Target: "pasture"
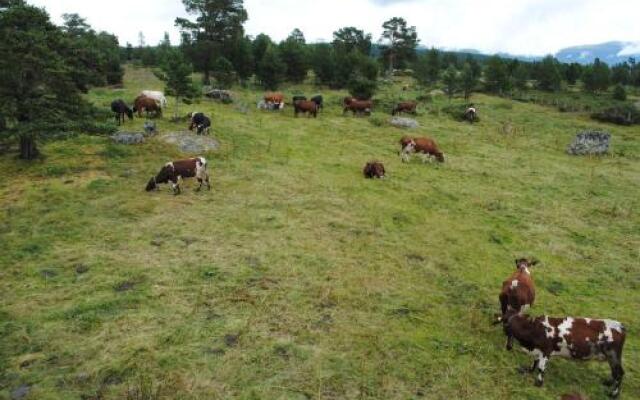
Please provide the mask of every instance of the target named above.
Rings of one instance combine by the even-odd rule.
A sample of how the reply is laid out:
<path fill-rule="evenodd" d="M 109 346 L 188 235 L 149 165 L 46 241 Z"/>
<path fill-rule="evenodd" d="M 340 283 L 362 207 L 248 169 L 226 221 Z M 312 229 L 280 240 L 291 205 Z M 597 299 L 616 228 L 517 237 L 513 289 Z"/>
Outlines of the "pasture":
<path fill-rule="evenodd" d="M 520 375 L 515 368 L 529 364 L 531 358 L 518 350 L 506 352 L 501 327 L 491 325 L 502 281 L 514 270 L 514 258 L 528 254 L 542 261 L 532 272 L 538 291 L 532 314 L 610 318 L 625 323 L 628 335 L 622 362 L 626 371 L 621 399 L 640 399 L 640 132 L 636 129 L 598 124 L 581 113 L 561 113 L 551 108 L 478 94 L 472 98 L 482 118 L 479 124 L 460 123 L 440 111 L 449 101 L 441 96 L 418 105 L 419 129 L 409 132 L 387 125 L 391 109 L 375 109 L 371 118 L 343 116 L 339 103 L 346 93 L 303 86 L 285 88 L 287 99 L 295 92 L 325 95 L 325 109 L 316 118 L 294 117 L 290 105 L 282 113 L 255 110 L 261 92 L 235 88 L 238 101 L 230 106 L 203 99 L 199 104 L 181 107 L 181 115 L 196 109 L 212 117 L 211 134 L 221 141 L 221 150 L 206 154 L 213 190 L 195 193 L 196 181 L 186 181 L 181 196 L 173 196 L 166 184 L 159 192 L 145 193 L 145 183 L 167 161 L 201 154 L 185 154 L 155 138 L 136 146 L 113 145 L 107 137 L 81 136 L 42 145 L 45 160 L 26 163 L 8 153 L 0 155 L 0 400 L 22 385 L 31 387 L 27 399 L 558 399 L 562 393 L 577 392 L 594 399 L 607 398 L 601 380 L 609 376 L 607 363 L 551 360 L 542 389 L 533 386 L 533 376 Z M 104 109 L 117 97 L 130 102 L 140 90 L 164 88 L 148 70 L 127 68 L 124 89 L 94 89 L 88 97 Z M 598 126 L 613 133 L 613 147 L 607 157 L 570 157 L 563 151 L 579 130 Z M 400 161 L 398 141 L 403 134 L 433 137 L 447 156 L 445 164 Z M 386 180 L 365 180 L 361 169 L 371 158 L 385 162 Z M 188 122 L 172 123 L 173 97 L 163 119 L 157 121 L 160 134 L 186 130 Z M 384 86 L 376 98 L 414 99 L 419 93 L 400 91 L 401 82 Z M 125 123 L 123 130 L 142 130 L 143 118 Z"/>

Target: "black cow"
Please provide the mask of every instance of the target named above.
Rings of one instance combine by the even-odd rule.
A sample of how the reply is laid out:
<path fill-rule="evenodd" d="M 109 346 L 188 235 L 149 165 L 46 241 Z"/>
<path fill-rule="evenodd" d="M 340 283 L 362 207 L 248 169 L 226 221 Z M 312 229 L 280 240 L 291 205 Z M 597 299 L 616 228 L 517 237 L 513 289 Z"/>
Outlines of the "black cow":
<path fill-rule="evenodd" d="M 133 110 L 127 106 L 127 104 L 123 100 L 119 99 L 111 102 L 111 109 L 115 114 L 115 118 L 118 124 L 119 125 L 125 121 L 125 114 L 128 116 L 129 120 L 133 120 Z"/>

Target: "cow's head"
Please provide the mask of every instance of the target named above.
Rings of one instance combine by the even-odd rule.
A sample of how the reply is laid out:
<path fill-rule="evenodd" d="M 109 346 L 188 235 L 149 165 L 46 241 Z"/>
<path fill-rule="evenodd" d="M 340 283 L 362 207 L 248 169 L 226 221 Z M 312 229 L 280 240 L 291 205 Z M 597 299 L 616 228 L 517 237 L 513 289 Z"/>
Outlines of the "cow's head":
<path fill-rule="evenodd" d="M 144 189 L 148 192 L 153 190 L 157 188 L 156 178 L 155 177 L 151 177 L 147 184 L 146 188 Z"/>
<path fill-rule="evenodd" d="M 128 106 L 126 109 L 126 113 L 129 119 L 129 120 L 133 120 L 133 112 L 135 111 L 130 108 Z"/>
<path fill-rule="evenodd" d="M 515 261 L 516 269 L 527 268 L 537 265 L 539 261 L 535 259 L 523 258 L 517 258 L 519 259 L 515 259 Z"/>

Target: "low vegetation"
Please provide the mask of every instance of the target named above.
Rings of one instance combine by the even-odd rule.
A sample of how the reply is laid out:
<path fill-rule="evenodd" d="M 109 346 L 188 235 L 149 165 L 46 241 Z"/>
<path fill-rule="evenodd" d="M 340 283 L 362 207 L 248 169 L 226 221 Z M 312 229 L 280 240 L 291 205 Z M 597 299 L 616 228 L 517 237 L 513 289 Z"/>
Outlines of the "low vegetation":
<path fill-rule="evenodd" d="M 640 149 L 636 129 L 600 124 L 581 113 L 560 113 L 552 109 L 484 95 L 472 96 L 483 118 L 478 124 L 461 123 L 438 111 L 449 104 L 444 95 L 419 105 L 417 119 L 422 127 L 412 133 L 434 137 L 447 156 L 445 164 L 400 163 L 397 141 L 406 131 L 384 124 L 372 125 L 363 118 L 343 116 L 339 103 L 347 92 L 323 90 L 325 109 L 318 118 L 294 118 L 292 109 L 270 113 L 254 109 L 262 91 L 235 88 L 236 104 L 226 105 L 205 100 L 193 106 L 213 117 L 212 133 L 222 144 L 220 152 L 208 153 L 213 191 L 194 193 L 195 182 L 187 182 L 184 195 L 173 196 L 169 188 L 151 194 L 144 191 L 145 182 L 164 162 L 186 156 L 156 138 L 136 146 L 112 145 L 107 138 L 84 135 L 42 145 L 46 160 L 18 163 L 11 152 L 0 156 L 0 251 L 2 304 L 0 311 L 0 398 L 27 384 L 31 399 L 198 399 L 227 398 L 254 399 L 432 398 L 483 399 L 557 399 L 561 393 L 580 392 L 594 399 L 606 398 L 600 380 L 609 374 L 606 364 L 551 361 L 543 388 L 534 387 L 532 377 L 520 375 L 515 368 L 530 362 L 526 354 L 504 351 L 504 334 L 491 324 L 502 280 L 513 270 L 513 258 L 532 254 L 542 261 L 535 274 L 538 291 L 534 313 L 615 318 L 628 326 L 622 399 L 640 394 L 639 292 L 640 274 L 638 267 Z M 97 108 L 107 108 L 112 98 L 132 99 L 140 90 L 164 87 L 148 70 L 128 68 L 123 89 L 95 89 L 87 97 Z M 606 129 L 613 135 L 611 152 L 604 157 L 570 157 L 564 151 L 578 131 L 591 127 Z M 388 178 L 374 181 L 362 178 L 362 166 L 373 158 L 384 162 Z M 421 92 L 401 91 L 404 81 L 382 86 L 380 96 L 416 98 Z M 156 120 L 160 134 L 185 130 L 187 124 Z M 297 85 L 284 87 L 286 95 L 315 92 L 317 88 Z M 123 130 L 142 130 L 143 120 L 126 121 Z M 373 111 L 376 118 L 390 117 L 385 110 Z"/>

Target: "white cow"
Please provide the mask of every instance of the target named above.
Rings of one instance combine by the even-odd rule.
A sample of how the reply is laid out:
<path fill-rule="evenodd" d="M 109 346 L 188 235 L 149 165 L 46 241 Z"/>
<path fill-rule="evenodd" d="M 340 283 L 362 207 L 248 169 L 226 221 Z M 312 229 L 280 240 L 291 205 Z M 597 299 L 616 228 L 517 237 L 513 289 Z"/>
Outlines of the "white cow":
<path fill-rule="evenodd" d="M 167 100 L 163 93 L 159 91 L 143 90 L 140 95 L 142 95 L 155 100 L 158 102 L 161 108 L 166 108 L 167 104 Z"/>

